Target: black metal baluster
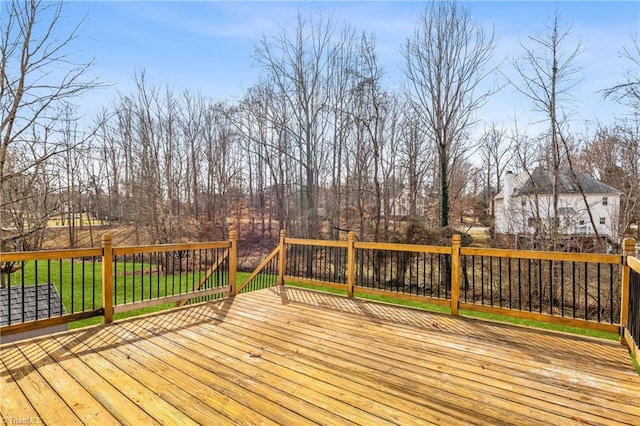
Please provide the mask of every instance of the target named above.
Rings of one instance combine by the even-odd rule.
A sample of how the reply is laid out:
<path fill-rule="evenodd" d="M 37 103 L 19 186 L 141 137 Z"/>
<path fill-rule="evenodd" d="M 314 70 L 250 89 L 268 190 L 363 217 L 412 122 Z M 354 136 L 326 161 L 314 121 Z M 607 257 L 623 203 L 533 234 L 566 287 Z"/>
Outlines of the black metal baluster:
<path fill-rule="evenodd" d="M 543 297 L 542 268 L 542 260 L 538 258 L 538 285 L 539 309 L 538 307 L 539 313 L 542 313 L 543 307 Z"/>
<path fill-rule="evenodd" d="M 528 259 L 528 282 L 529 302 L 529 312 L 533 311 L 532 310 L 532 286 L 531 267 L 531 259 Z"/>
<path fill-rule="evenodd" d="M 75 305 L 74 301 L 75 295 L 75 272 L 73 259 L 71 259 L 71 313 L 75 313 Z"/>
<path fill-rule="evenodd" d="M 96 286 L 96 258 L 95 255 L 92 259 L 92 310 L 95 310 L 95 306 Z"/>
<path fill-rule="evenodd" d="M 35 298 L 35 318 L 37 321 L 38 317 L 38 259 L 34 260 L 34 276 L 35 284 L 34 282 Z M 24 299 L 24 286 L 23 288 L 23 301 Z M 23 303 L 23 311 L 24 309 L 24 301 Z"/>
<path fill-rule="evenodd" d="M 484 302 L 484 256 L 481 256 L 480 259 L 481 263 L 480 268 L 481 266 L 481 303 L 482 305 L 486 304 Z"/>
<path fill-rule="evenodd" d="M 476 256 L 472 254 L 471 260 L 472 258 L 472 300 L 471 298 L 472 303 L 475 303 L 476 295 L 475 287 L 476 283 L 476 271 L 475 264 Z"/>
<path fill-rule="evenodd" d="M 192 292 L 195 292 L 195 276 L 196 272 L 195 265 L 195 260 L 196 256 L 195 254 L 195 250 L 191 251 L 190 250 L 191 255 L 192 271 L 191 269 L 192 287 Z"/>
<path fill-rule="evenodd" d="M 51 318 L 52 307 L 51 306 L 51 286 L 52 288 L 53 284 L 51 281 L 51 259 L 47 259 L 47 272 L 48 294 L 48 303 L 47 307 L 48 313 L 48 318 Z M 95 285 L 95 280 L 94 282 L 94 287 Z M 62 316 L 62 311 L 61 314 Z"/>
<path fill-rule="evenodd" d="M 600 283 L 601 277 L 601 264 L 598 263 L 597 266 L 597 321 L 601 323 L 601 281 Z"/>
<path fill-rule="evenodd" d="M 550 314 L 553 315 L 553 308 L 555 304 L 553 290 L 553 261 L 549 259 L 549 294 Z"/>
<path fill-rule="evenodd" d="M 438 298 L 440 298 L 440 284 L 442 281 L 442 255 L 440 254 L 438 254 Z"/>
<path fill-rule="evenodd" d="M 573 313 L 572 315 L 575 320 L 576 316 L 576 262 L 572 260 L 572 307 Z"/>
<path fill-rule="evenodd" d="M 433 289 L 434 269 L 434 254 L 430 254 L 429 259 L 430 266 L 429 277 L 429 291 L 431 296 L 433 296 Z"/>
<path fill-rule="evenodd" d="M 63 274 L 62 259 L 58 259 L 59 286 L 60 294 L 59 309 L 62 316 L 63 308 L 63 291 L 64 287 L 63 282 Z M 23 264 L 23 269 L 24 267 L 24 262 Z"/>
<path fill-rule="evenodd" d="M 564 317 L 565 315 L 565 293 L 564 266 L 565 262 L 561 261 L 560 265 L 561 271 L 561 283 L 560 281 L 561 289 L 561 316 Z"/>
<path fill-rule="evenodd" d="M 584 264 L 584 275 L 585 295 L 584 302 L 585 320 L 588 320 L 588 267 L 586 261 Z"/>
<path fill-rule="evenodd" d="M 508 258 L 508 273 L 509 289 L 508 294 L 509 292 L 509 309 L 512 309 L 512 271 L 511 258 Z"/>
<path fill-rule="evenodd" d="M 494 284 L 493 277 L 493 257 L 489 257 L 489 284 L 490 302 L 490 306 L 493 306 L 493 282 Z"/>
<path fill-rule="evenodd" d="M 81 291 L 82 295 L 82 312 L 86 311 L 85 310 L 85 263 L 85 259 L 86 258 L 82 257 L 81 264 L 81 269 L 82 267 L 81 273 L 82 281 L 82 287 Z"/>
<path fill-rule="evenodd" d="M 614 266 L 613 264 L 609 264 L 610 270 L 609 277 L 609 281 L 610 309 L 610 321 L 608 321 L 612 324 L 614 323 L 613 318 L 614 311 L 613 309 L 614 303 L 613 294 L 614 296 L 613 275 Z"/>
<path fill-rule="evenodd" d="M 503 300 L 502 293 L 503 279 L 502 275 L 503 270 L 502 263 L 502 257 L 499 257 L 498 260 L 499 280 L 498 278 L 499 287 L 498 285 L 499 295 L 499 307 L 503 308 Z"/>
<path fill-rule="evenodd" d="M 521 265 L 521 260 L 522 259 L 518 258 L 518 302 L 519 310 L 522 310 L 522 295 L 521 280 L 522 276 Z"/>

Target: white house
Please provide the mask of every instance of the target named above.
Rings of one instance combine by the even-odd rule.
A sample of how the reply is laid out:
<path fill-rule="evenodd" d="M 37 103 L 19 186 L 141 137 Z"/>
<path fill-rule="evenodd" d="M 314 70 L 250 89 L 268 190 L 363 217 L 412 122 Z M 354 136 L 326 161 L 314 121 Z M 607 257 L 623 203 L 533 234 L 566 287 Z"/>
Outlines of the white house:
<path fill-rule="evenodd" d="M 599 235 L 616 241 L 618 237 L 619 213 L 621 191 L 603 183 L 583 173 L 575 172 L 576 178 L 567 167 L 560 171 L 558 189 L 558 217 L 555 219 L 560 233 L 566 235 L 595 235 L 594 224 Z M 517 176 L 510 172 L 506 174 L 502 190 L 494 197 L 495 225 L 495 234 L 518 235 L 533 235 L 538 230 L 548 229 L 554 216 L 552 198 L 553 171 L 540 167 L 530 172 L 524 172 Z"/>

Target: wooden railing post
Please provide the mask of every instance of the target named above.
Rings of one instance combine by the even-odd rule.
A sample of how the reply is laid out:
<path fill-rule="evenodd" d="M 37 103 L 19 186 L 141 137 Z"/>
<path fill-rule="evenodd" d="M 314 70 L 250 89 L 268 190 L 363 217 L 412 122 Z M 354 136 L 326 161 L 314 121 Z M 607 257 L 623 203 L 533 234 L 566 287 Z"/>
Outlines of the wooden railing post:
<path fill-rule="evenodd" d="M 621 315 L 620 320 L 621 330 L 628 325 L 629 290 L 630 280 L 630 269 L 627 263 L 627 256 L 635 256 L 635 250 L 636 240 L 632 238 L 624 238 L 622 246 L 622 267 L 621 290 Z M 623 333 L 621 333 L 622 338 Z"/>
<path fill-rule="evenodd" d="M 278 275 L 277 285 L 284 285 L 284 279 L 286 264 L 285 253 L 286 255 L 285 247 L 286 229 L 280 230 L 279 249 Z"/>
<path fill-rule="evenodd" d="M 103 323 L 107 324 L 113 322 L 113 258 L 112 235 L 108 233 L 102 235 L 102 245 L 103 249 L 102 262 L 102 282 L 103 304 L 104 312 Z"/>
<path fill-rule="evenodd" d="M 460 277 L 460 254 L 461 236 L 455 233 L 452 237 L 451 266 L 451 315 L 458 315 L 459 307 Z"/>
<path fill-rule="evenodd" d="M 235 296 L 237 287 L 236 284 L 237 260 L 237 244 L 238 234 L 236 230 L 230 230 L 229 233 L 230 246 L 229 251 L 229 286 L 230 284 L 229 296 Z"/>
<path fill-rule="evenodd" d="M 352 298 L 354 295 L 355 267 L 355 249 L 354 244 L 356 235 L 354 231 L 349 231 L 347 237 L 347 289 L 348 297 Z"/>

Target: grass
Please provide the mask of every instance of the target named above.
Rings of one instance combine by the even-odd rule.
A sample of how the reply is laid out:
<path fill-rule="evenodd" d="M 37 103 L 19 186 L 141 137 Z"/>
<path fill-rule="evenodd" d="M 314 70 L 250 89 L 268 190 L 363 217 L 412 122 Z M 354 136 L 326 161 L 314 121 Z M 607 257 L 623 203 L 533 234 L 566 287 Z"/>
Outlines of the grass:
<path fill-rule="evenodd" d="M 11 275 L 11 285 L 28 285 L 48 283 L 54 284 L 68 313 L 102 308 L 102 263 L 86 261 L 83 268 L 81 262 L 69 260 L 57 261 L 42 261 L 37 262 L 31 261 L 24 263 L 22 269 Z M 198 283 L 204 272 L 191 273 L 158 275 L 139 274 L 143 267 L 148 271 L 148 264 L 129 262 L 125 265 L 118 262 L 115 272 L 115 299 L 117 304 L 130 303 L 134 301 L 146 300 L 191 291 Z M 161 311 L 175 307 L 176 303 L 167 303 L 114 314 L 114 320 Z M 102 323 L 102 317 L 94 317 L 70 323 L 69 328 L 77 328 Z M 248 274 L 238 273 L 236 279 L 241 280 Z M 218 275 L 218 279 L 225 283 L 227 279 Z M 135 275 L 130 275 L 135 271 L 139 272 Z"/>

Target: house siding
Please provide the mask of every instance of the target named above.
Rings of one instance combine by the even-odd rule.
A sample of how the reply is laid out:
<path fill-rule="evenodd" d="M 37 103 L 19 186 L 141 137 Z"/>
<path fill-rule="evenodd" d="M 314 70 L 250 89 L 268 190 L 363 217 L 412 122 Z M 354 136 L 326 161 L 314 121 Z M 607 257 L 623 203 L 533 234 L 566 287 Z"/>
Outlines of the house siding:
<path fill-rule="evenodd" d="M 553 216 L 552 199 L 551 195 L 546 194 L 542 195 L 512 195 L 509 205 L 505 205 L 504 198 L 496 198 L 495 221 L 496 234 L 532 234 L 535 229 L 530 222 L 530 218 L 539 218 L 548 224 Z M 575 235 L 591 235 L 595 234 L 583 197 L 579 194 L 560 194 L 558 202 L 559 218 L 559 230 L 562 234 Z M 618 223 L 620 199 L 620 194 L 604 193 L 602 194 L 587 194 L 586 198 L 599 235 L 616 239 L 618 234 Z M 607 197 L 607 205 L 602 205 L 603 197 Z M 600 223 L 600 218 L 604 218 L 604 224 Z"/>

